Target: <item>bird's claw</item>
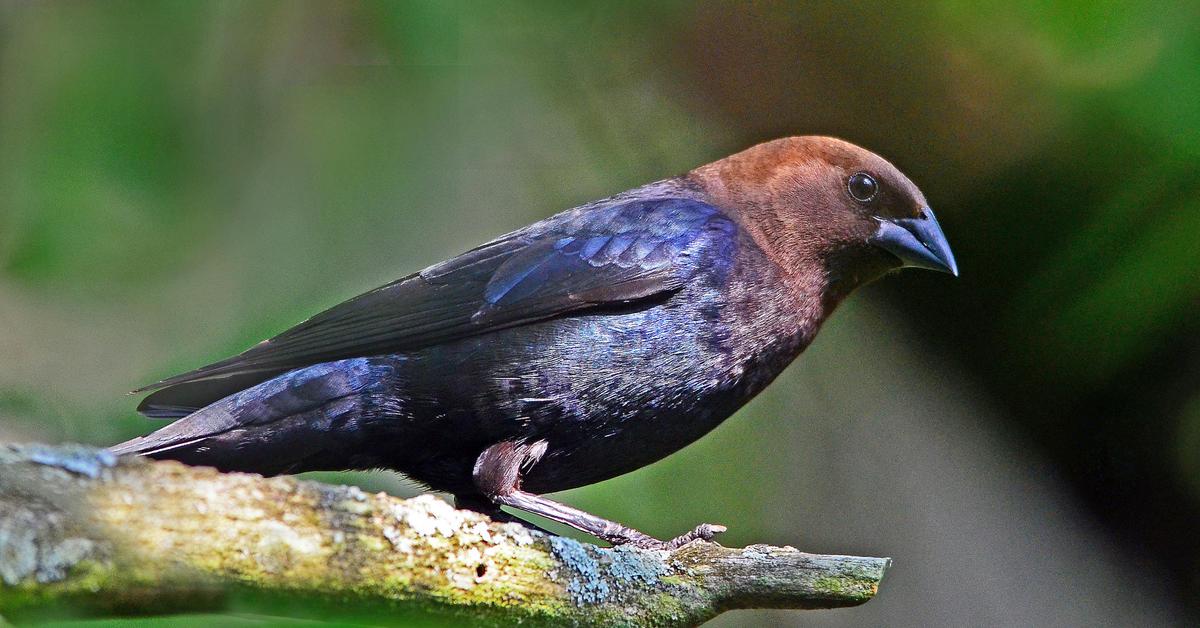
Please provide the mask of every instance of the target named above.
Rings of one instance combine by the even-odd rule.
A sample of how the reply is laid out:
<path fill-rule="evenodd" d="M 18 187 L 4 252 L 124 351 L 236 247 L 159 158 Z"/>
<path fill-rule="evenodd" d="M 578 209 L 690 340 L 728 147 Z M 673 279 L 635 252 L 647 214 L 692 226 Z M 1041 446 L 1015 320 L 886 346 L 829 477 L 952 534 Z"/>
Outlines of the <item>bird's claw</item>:
<path fill-rule="evenodd" d="M 715 535 L 725 532 L 728 529 L 724 525 L 704 523 L 697 526 L 691 531 L 666 542 L 667 549 L 676 549 L 694 540 L 711 541 Z"/>
<path fill-rule="evenodd" d="M 677 549 L 695 540 L 710 541 L 715 535 L 727 531 L 726 525 L 704 523 L 697 526 L 691 531 L 666 541 L 657 539 L 641 533 L 614 540 L 613 545 L 629 545 L 643 549 L 666 550 L 672 550 Z"/>

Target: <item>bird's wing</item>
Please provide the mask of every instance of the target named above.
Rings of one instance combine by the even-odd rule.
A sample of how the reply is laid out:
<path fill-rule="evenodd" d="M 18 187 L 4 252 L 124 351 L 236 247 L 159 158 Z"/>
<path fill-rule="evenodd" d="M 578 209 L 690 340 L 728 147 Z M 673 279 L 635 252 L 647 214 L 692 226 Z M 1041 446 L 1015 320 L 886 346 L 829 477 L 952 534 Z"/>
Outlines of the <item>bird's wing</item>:
<path fill-rule="evenodd" d="M 727 247 L 733 246 L 735 226 L 719 209 L 684 197 L 619 202 L 570 210 L 490 242 L 464 254 L 346 301 L 236 356 L 157 383 L 140 390 L 161 389 L 144 400 L 138 411 L 157 417 L 180 416 L 248 386 L 288 370 L 338 359 L 404 352 L 595 307 L 666 296 L 679 289 L 707 262 L 729 258 Z"/>

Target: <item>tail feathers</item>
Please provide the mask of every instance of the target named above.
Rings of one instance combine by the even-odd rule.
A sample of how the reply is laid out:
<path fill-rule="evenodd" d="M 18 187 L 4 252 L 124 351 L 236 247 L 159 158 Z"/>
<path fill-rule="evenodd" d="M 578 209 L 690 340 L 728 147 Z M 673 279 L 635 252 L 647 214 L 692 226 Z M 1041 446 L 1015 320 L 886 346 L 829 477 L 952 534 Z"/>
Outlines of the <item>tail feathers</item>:
<path fill-rule="evenodd" d="M 239 426 L 239 422 L 234 415 L 218 405 L 192 414 L 146 436 L 138 437 L 110 447 L 110 451 L 118 455 L 135 454 L 152 456 L 195 445 L 207 439 L 218 436 Z"/>
<path fill-rule="evenodd" d="M 119 456 L 128 455 L 142 455 L 151 457 L 171 450 L 196 444 L 206 437 L 201 437 L 191 440 L 173 443 L 161 443 L 150 437 L 154 434 L 146 437 L 139 437 L 108 447 L 109 451 Z"/>
<path fill-rule="evenodd" d="M 219 400 L 152 433 L 109 447 L 117 455 L 134 454 L 233 471 L 243 471 L 271 475 L 302 470 L 317 470 L 314 464 L 326 469 L 333 465 L 347 466 L 346 455 L 361 436 L 355 429 L 342 429 L 362 414 L 363 389 L 380 378 L 371 375 L 367 359 L 356 359 L 323 364 L 290 372 Z"/>
<path fill-rule="evenodd" d="M 267 371 L 177 384 L 157 391 L 149 395 L 139 405 L 136 411 L 150 418 L 176 418 L 185 416 L 227 397 L 280 375 L 283 371 Z"/>
<path fill-rule="evenodd" d="M 236 471 L 272 475 L 307 470 L 308 459 L 320 453 L 329 444 L 314 427 L 322 415 L 322 409 L 278 418 L 265 424 L 246 424 L 218 430 L 206 415 L 207 409 L 176 422 L 156 432 L 115 445 L 109 450 L 118 455 L 134 454 L 162 460 L 175 460 L 189 465 L 213 467 L 223 471 Z"/>

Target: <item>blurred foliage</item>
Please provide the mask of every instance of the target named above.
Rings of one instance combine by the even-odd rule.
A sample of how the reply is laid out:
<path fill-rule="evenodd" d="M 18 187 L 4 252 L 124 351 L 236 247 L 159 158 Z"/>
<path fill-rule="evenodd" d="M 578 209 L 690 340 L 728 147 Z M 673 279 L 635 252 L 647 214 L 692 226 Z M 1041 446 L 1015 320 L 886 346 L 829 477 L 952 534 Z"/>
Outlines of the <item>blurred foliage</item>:
<path fill-rule="evenodd" d="M 1200 318 L 1200 4 L 1193 2 L 899 2 L 869 9 L 846 3 L 484 3 L 417 0 L 396 2 L 0 2 L 0 394 L 0 437 L 108 443 L 148 430 L 125 390 L 234 352 L 326 306 L 559 209 L 688 169 L 756 141 L 799 132 L 839 135 L 881 152 L 910 174 L 936 206 L 965 275 L 951 289 L 940 277 L 906 277 L 867 292 L 897 302 L 931 353 L 954 365 L 1005 410 L 1004 420 L 1053 461 L 1112 534 L 1152 553 L 1170 569 L 1193 605 L 1200 575 Z M 665 534 L 720 513 L 741 513 L 730 541 L 770 540 L 772 495 L 820 491 L 820 478 L 779 485 L 797 452 L 779 448 L 777 435 L 799 429 L 788 420 L 790 393 L 772 391 L 727 427 L 685 452 L 645 471 L 573 493 L 573 502 Z M 375 489 L 404 490 L 387 476 L 355 476 Z M 760 460 L 759 482 L 739 482 L 747 461 Z M 675 495 L 694 483 L 705 498 L 680 504 Z"/>

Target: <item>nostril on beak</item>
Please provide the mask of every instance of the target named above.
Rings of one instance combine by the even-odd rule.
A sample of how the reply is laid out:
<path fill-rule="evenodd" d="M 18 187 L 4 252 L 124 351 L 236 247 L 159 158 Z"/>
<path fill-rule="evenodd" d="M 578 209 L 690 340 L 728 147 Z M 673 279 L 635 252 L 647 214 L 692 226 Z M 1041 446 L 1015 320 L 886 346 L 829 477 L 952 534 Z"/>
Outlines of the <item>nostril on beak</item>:
<path fill-rule="evenodd" d="M 957 265 L 948 243 L 932 210 L 927 207 L 920 209 L 915 218 L 878 219 L 879 223 L 878 229 L 869 241 L 896 256 L 906 266 L 930 269 L 948 273 L 958 277 Z"/>

